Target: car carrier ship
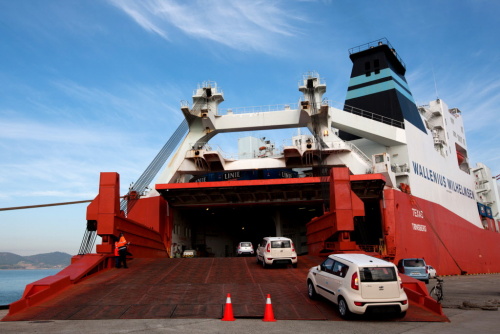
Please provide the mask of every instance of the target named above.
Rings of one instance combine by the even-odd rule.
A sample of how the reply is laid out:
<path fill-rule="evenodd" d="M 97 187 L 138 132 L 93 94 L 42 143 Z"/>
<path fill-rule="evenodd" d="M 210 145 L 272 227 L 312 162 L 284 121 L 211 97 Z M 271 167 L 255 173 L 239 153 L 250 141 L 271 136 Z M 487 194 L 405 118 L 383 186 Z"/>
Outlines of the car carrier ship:
<path fill-rule="evenodd" d="M 87 275 L 111 264 L 102 259 L 112 258 L 115 238 L 122 232 L 127 236 L 134 258 L 169 258 L 179 256 L 185 249 L 194 249 L 199 257 L 230 257 L 236 255 L 236 245 L 241 241 L 251 241 L 255 245 L 265 236 L 284 236 L 292 239 L 298 254 L 325 256 L 334 253 L 362 252 L 394 262 L 402 258 L 423 258 L 442 275 L 500 272 L 499 193 L 496 179 L 486 165 L 470 166 L 462 113 L 439 99 L 417 107 L 405 77 L 406 68 L 402 59 L 385 38 L 348 50 L 353 66 L 344 105 L 335 106 L 324 98 L 326 84 L 316 72 L 307 73 L 298 86 L 302 95 L 296 104 L 248 109 L 223 109 L 218 106 L 224 101 L 223 91 L 213 82 L 205 82 L 195 90 L 191 103 L 181 102 L 181 110 L 185 118 L 145 172 L 130 188 L 128 194 L 121 196 L 119 174 L 112 172 L 101 173 L 98 195 L 87 208 L 87 229 L 80 251 L 66 270 L 79 270 Z M 268 139 L 249 136 L 240 139 L 238 160 L 211 146 L 210 139 L 219 134 L 284 129 L 300 129 L 294 137 L 281 146 Z M 101 243 L 93 249 L 96 236 L 100 236 Z M 22 299 L 18 307 L 26 307 Z"/>

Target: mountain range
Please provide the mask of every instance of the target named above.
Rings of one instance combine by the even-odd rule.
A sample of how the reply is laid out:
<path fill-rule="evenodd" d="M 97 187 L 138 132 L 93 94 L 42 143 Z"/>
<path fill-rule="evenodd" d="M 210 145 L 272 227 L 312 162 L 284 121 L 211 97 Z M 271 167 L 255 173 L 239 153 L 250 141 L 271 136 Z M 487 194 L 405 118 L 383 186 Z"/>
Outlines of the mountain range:
<path fill-rule="evenodd" d="M 71 255 L 66 253 L 60 252 L 56 252 L 40 254 L 28 256 L 21 256 L 13 253 L 5 252 L 0 252 L 0 269 L 42 269 L 63 268 L 69 265 L 71 261 Z"/>

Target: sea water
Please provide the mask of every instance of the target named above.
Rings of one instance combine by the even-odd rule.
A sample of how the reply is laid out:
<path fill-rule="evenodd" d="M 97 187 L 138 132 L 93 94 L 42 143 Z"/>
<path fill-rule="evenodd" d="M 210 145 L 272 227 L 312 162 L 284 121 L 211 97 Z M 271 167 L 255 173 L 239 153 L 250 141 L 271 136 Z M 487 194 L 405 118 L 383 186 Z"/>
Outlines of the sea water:
<path fill-rule="evenodd" d="M 24 292 L 26 285 L 39 280 L 45 277 L 53 275 L 59 272 L 62 269 L 35 269 L 31 270 L 23 269 L 18 270 L 0 270 L 0 305 L 7 305 L 20 299 Z"/>

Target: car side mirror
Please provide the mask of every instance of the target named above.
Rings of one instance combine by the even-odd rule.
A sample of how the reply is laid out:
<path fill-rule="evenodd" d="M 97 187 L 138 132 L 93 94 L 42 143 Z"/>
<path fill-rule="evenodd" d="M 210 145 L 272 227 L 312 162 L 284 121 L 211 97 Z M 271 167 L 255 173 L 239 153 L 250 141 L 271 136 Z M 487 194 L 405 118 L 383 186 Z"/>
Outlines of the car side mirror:
<path fill-rule="evenodd" d="M 320 265 L 318 265 L 317 268 L 318 271 L 322 271 L 322 266 Z"/>

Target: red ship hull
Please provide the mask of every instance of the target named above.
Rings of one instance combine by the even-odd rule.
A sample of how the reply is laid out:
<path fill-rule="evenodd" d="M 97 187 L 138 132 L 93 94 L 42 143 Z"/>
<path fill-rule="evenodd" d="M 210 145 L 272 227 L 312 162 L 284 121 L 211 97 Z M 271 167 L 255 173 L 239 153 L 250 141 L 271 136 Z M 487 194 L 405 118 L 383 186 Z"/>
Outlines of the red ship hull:
<path fill-rule="evenodd" d="M 485 273 L 500 273 L 500 233 L 491 229 L 479 228 L 450 211 L 436 204 L 396 190 L 385 190 L 384 195 L 387 208 L 386 217 L 393 216 L 395 229 L 393 234 L 395 241 L 395 260 L 402 258 L 421 257 L 425 258 L 426 262 L 437 268 L 439 275 L 452 275 L 466 273 L 470 274 Z M 490 228 L 494 226 L 491 222 Z"/>

